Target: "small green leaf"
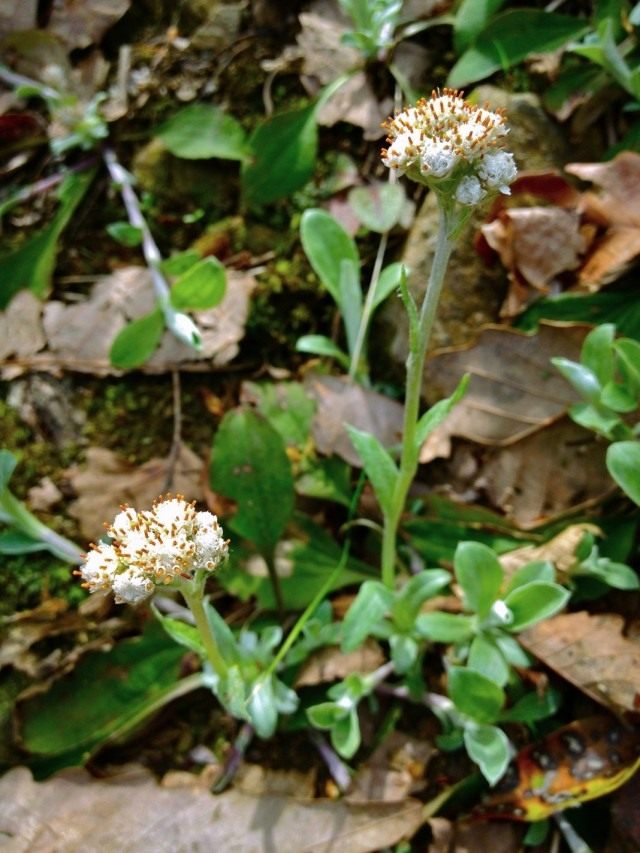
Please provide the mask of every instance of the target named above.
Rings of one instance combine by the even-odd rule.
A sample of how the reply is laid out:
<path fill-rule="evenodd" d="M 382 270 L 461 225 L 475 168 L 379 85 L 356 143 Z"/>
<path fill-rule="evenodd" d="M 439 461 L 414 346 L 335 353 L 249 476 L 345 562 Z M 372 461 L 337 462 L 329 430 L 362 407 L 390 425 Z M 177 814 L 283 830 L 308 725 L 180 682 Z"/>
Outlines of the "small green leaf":
<path fill-rule="evenodd" d="M 505 4 L 506 0 L 462 0 L 457 9 L 454 24 L 454 40 L 456 51 L 459 54 L 472 43 L 475 38 L 485 29 L 494 14 Z"/>
<path fill-rule="evenodd" d="M 396 596 L 392 611 L 392 617 L 395 623 L 404 630 L 409 630 L 414 624 L 416 617 L 425 601 L 435 595 L 451 583 L 452 577 L 449 572 L 441 569 L 425 569 L 412 577 Z"/>
<path fill-rule="evenodd" d="M 231 667 L 232 665 L 237 666 L 241 663 L 241 652 L 233 632 L 226 622 L 220 615 L 207 598 L 204 603 L 207 620 L 221 655 L 227 665 Z"/>
<path fill-rule="evenodd" d="M 475 621 L 472 617 L 439 612 L 419 614 L 416 620 L 416 629 L 420 635 L 435 643 L 461 643 L 467 641 L 473 634 Z"/>
<path fill-rule="evenodd" d="M 142 232 L 140 228 L 133 226 L 128 222 L 122 221 L 117 221 L 106 225 L 106 232 L 116 241 L 128 247 L 134 247 L 140 245 L 142 238 Z"/>
<path fill-rule="evenodd" d="M 555 357 L 550 359 L 552 363 L 564 377 L 587 402 L 596 404 L 600 401 L 601 386 L 594 372 L 587 367 L 581 364 L 562 357 Z"/>
<path fill-rule="evenodd" d="M 416 443 L 419 449 L 423 443 L 431 432 L 442 423 L 454 407 L 466 393 L 470 379 L 470 374 L 465 374 L 460 381 L 457 387 L 451 396 L 439 401 L 420 417 L 416 430 Z"/>
<path fill-rule="evenodd" d="M 448 85 L 455 88 L 462 87 L 485 78 L 497 71 L 505 70 L 520 62 L 532 53 L 543 53 L 553 51 L 581 35 L 589 26 L 585 20 L 573 16 L 532 9 L 512 9 L 497 15 L 478 36 L 473 45 L 466 50 L 454 66 L 448 77 Z"/>
<path fill-rule="evenodd" d="M 207 104 L 192 104 L 180 110 L 161 126 L 156 134 L 171 153 L 185 159 L 202 159 L 215 158 L 237 160 L 245 160 L 251 155 L 243 127 L 232 117 L 216 106 Z"/>
<path fill-rule="evenodd" d="M 391 655 L 397 674 L 403 674 L 409 671 L 416 661 L 418 656 L 419 649 L 416 640 L 405 634 L 392 634 L 389 640 Z"/>
<path fill-rule="evenodd" d="M 31 537 L 20 531 L 13 529 L 9 529 L 0 533 L 0 554 L 15 555 L 38 552 L 49 548 L 48 544 L 42 540 Z"/>
<path fill-rule="evenodd" d="M 628 389 L 620 384 L 615 382 L 609 382 L 603 387 L 600 399 L 602 404 L 612 410 L 619 413 L 626 413 L 634 411 L 638 405 L 638 401 L 635 395 L 630 393 Z"/>
<path fill-rule="evenodd" d="M 360 746 L 361 740 L 358 715 L 356 709 L 352 709 L 348 715 L 337 721 L 331 730 L 331 742 L 338 754 L 349 760 L 356 752 Z"/>
<path fill-rule="evenodd" d="M 524 586 L 520 586 L 506 596 L 505 603 L 514 616 L 513 622 L 507 627 L 510 632 L 521 631 L 541 620 L 553 616 L 564 608 L 570 597 L 569 591 L 556 584 L 540 582 L 533 582 Z"/>
<path fill-rule="evenodd" d="M 249 696 L 247 704 L 247 713 L 250 721 L 259 737 L 267 739 L 274 734 L 278 720 L 278 712 L 276 706 L 272 678 L 262 678 L 249 688 Z"/>
<path fill-rule="evenodd" d="M 291 464 L 287 456 L 282 438 L 266 419 L 254 411 L 240 408 L 227 413 L 222 420 L 214 439 L 210 471 L 210 486 L 217 492 L 238 502 L 238 511 L 229 524 L 237 533 L 253 542 L 262 553 L 270 556 L 291 516 L 294 503 L 294 492 Z"/>
<path fill-rule="evenodd" d="M 191 249 L 184 251 L 175 253 L 161 262 L 160 267 L 161 271 L 166 275 L 172 277 L 180 276 L 185 273 L 197 263 L 201 258 L 200 253 Z"/>
<path fill-rule="evenodd" d="M 456 549 L 454 560 L 455 573 L 464 593 L 466 607 L 478 614 L 479 618 L 485 618 L 488 614 L 493 603 L 497 599 L 503 580 L 503 570 L 493 550 L 487 546 L 477 542 L 461 542 Z"/>
<path fill-rule="evenodd" d="M 320 209 L 314 208 L 305 211 L 302 216 L 300 230 L 302 245 L 312 267 L 317 276 L 330 293 L 336 303 L 340 306 L 340 278 L 342 261 L 350 261 L 360 268 L 360 258 L 354 241 L 336 220 L 328 213 Z"/>
<path fill-rule="evenodd" d="M 253 155 L 251 159 L 243 163 L 241 178 L 244 201 L 250 206 L 263 205 L 289 195 L 310 181 L 315 168 L 318 136 L 316 121 L 316 104 L 307 107 L 273 115 L 258 126 L 249 139 L 249 144 Z"/>
<path fill-rule="evenodd" d="M 372 630 L 383 618 L 393 605 L 393 594 L 381 581 L 367 580 L 361 586 L 356 597 L 349 608 L 343 622 L 343 633 L 342 650 L 346 652 L 352 651 L 359 647 Z"/>
<path fill-rule="evenodd" d="M 640 505 L 640 441 L 622 441 L 611 444 L 607 451 L 606 460 L 608 471 L 617 484 L 636 504 Z"/>
<path fill-rule="evenodd" d="M 556 713 L 560 704 L 560 695 L 558 691 L 549 688 L 541 695 L 535 691 L 525 695 L 510 708 L 501 713 L 500 720 L 506 722 L 521 722 L 530 724 L 546 718 Z"/>
<path fill-rule="evenodd" d="M 615 336 L 615 324 L 606 323 L 596 327 L 586 336 L 581 349 L 581 363 L 594 373 L 600 385 L 604 386 L 614 378 L 614 362 L 613 343 Z"/>
<path fill-rule="evenodd" d="M 468 668 L 458 667 L 450 667 L 448 674 L 448 690 L 449 696 L 459 711 L 479 723 L 490 723 L 496 720 L 505 702 L 505 694 L 501 687 L 485 676 Z"/>
<path fill-rule="evenodd" d="M 621 364 L 621 371 L 624 375 L 629 392 L 633 394 L 637 399 L 640 394 L 640 342 L 627 338 L 621 338 L 614 342 L 614 347 Z"/>
<path fill-rule="evenodd" d="M 296 350 L 300 352 L 304 352 L 316 355 L 331 357 L 336 359 L 343 368 L 349 369 L 349 358 L 335 343 L 324 335 L 313 334 L 300 337 L 296 343 Z"/>
<path fill-rule="evenodd" d="M 126 370 L 138 367 L 150 358 L 160 342 L 165 328 L 164 319 L 161 309 L 155 308 L 152 312 L 137 319 L 123 327 L 112 343 L 109 356 L 111 364 L 117 369 Z"/>
<path fill-rule="evenodd" d="M 555 570 L 553 564 L 547 561 L 535 561 L 524 565 L 514 573 L 507 585 L 505 591 L 507 594 L 519 587 L 535 581 L 541 581 L 551 583 L 555 582 Z"/>
<path fill-rule="evenodd" d="M 17 458 L 9 451 L 5 449 L 0 449 L 0 492 L 4 491 L 8 486 L 9 482 L 17 464 Z"/>
<path fill-rule="evenodd" d="M 353 352 L 358 335 L 362 316 L 362 293 L 359 275 L 359 265 L 348 259 L 343 259 L 340 264 L 339 293 L 340 297 L 339 304 L 346 333 L 349 352 Z"/>
<path fill-rule="evenodd" d="M 388 452 L 374 435 L 360 430 L 346 423 L 346 428 L 350 438 L 363 463 L 364 468 L 371 483 L 381 508 L 386 515 L 392 508 L 394 490 L 398 475 L 398 468 Z"/>
<path fill-rule="evenodd" d="M 490 637 L 480 634 L 472 640 L 469 652 L 468 667 L 482 674 L 501 687 L 506 684 L 509 676 L 509 666 L 500 650 Z"/>
<path fill-rule="evenodd" d="M 194 652 L 202 658 L 206 658 L 206 651 L 199 633 L 195 626 L 178 620 L 163 614 L 153 605 L 152 606 L 154 615 L 168 635 L 176 642 Z"/>
<path fill-rule="evenodd" d="M 175 281 L 171 289 L 170 298 L 173 307 L 181 311 L 204 310 L 214 307 L 220 303 L 226 293 L 226 271 L 224 265 L 216 258 L 212 256 L 202 259 L 192 266 Z"/>
<path fill-rule="evenodd" d="M 325 730 L 330 729 L 340 720 L 347 715 L 348 711 L 340 706 L 335 702 L 324 702 L 308 708 L 306 711 L 307 716 L 314 727 Z"/>
<path fill-rule="evenodd" d="M 372 305 L 372 310 L 375 310 L 381 303 L 385 301 L 390 294 L 399 288 L 403 267 L 404 265 L 400 262 L 395 262 L 383 268 L 376 282 Z"/>
<path fill-rule="evenodd" d="M 475 727 L 466 728 L 464 734 L 464 744 L 469 755 L 478 765 L 483 775 L 492 786 L 505 774 L 510 759 L 510 746 L 508 738 L 502 730 L 494 726 L 483 725 Z"/>
<path fill-rule="evenodd" d="M 382 183 L 368 186 L 357 187 L 351 190 L 348 197 L 349 202 L 360 221 L 370 230 L 379 233 L 386 233 L 397 224 L 400 218 L 405 201 L 405 193 L 401 184 Z"/>
<path fill-rule="evenodd" d="M 544 843 L 551 827 L 551 822 L 547 819 L 530 823 L 522 842 L 525 846 L 532 847 L 536 847 Z"/>

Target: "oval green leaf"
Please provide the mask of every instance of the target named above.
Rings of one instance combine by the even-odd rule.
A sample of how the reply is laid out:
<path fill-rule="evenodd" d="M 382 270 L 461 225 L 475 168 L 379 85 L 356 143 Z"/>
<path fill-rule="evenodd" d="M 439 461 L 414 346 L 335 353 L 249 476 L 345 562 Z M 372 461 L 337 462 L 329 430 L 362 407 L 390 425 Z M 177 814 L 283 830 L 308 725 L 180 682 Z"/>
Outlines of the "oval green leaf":
<path fill-rule="evenodd" d="M 199 261 L 182 274 L 174 283 L 171 289 L 170 299 L 174 308 L 181 311 L 204 310 L 214 307 L 220 303 L 226 293 L 226 271 L 224 266 L 215 256 L 210 256 Z"/>
<path fill-rule="evenodd" d="M 163 314 L 157 307 L 154 311 L 126 325 L 118 334 L 112 344 L 109 357 L 111 363 L 115 368 L 123 370 L 132 369 L 142 365 L 154 352 L 161 340 L 165 327 Z"/>
<path fill-rule="evenodd" d="M 161 126 L 156 135 L 173 155 L 185 159 L 204 159 L 215 158 L 237 160 L 246 160 L 250 153 L 244 130 L 236 120 L 218 107 L 206 104 L 192 104 L 179 111 Z"/>

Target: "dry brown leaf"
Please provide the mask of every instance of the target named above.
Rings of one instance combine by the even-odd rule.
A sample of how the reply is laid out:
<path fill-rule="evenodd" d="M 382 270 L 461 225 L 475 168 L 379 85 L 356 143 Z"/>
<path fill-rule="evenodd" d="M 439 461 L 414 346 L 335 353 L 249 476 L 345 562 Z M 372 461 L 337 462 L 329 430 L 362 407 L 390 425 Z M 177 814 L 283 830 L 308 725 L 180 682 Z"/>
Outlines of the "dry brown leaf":
<path fill-rule="evenodd" d="M 347 794 L 347 800 L 352 803 L 381 802 L 399 802 L 424 785 L 424 775 L 428 763 L 437 750 L 433 745 L 428 742 L 412 738 L 398 731 L 393 731 L 373 753 L 365 764 L 359 767 Z"/>
<path fill-rule="evenodd" d="M 544 207 L 535 206 L 526 208 L 512 208 L 504 211 L 492 222 L 482 227 L 482 232 L 490 247 L 498 253 L 503 264 L 512 275 L 520 275 L 533 288 L 546 291 L 560 273 L 578 268 L 586 247 L 584 238 L 580 231 L 580 218 L 577 212 L 551 206 Z"/>
<path fill-rule="evenodd" d="M 437 817 L 429 819 L 429 824 L 432 830 L 433 838 L 427 849 L 427 853 L 494 853 L 520 853 L 522 846 L 523 827 L 510 823 L 490 821 L 481 823 L 475 822 L 458 822 L 453 823 L 444 818 Z"/>
<path fill-rule="evenodd" d="M 591 614 L 584 611 L 557 616 L 544 621 L 521 633 L 518 638 L 525 648 L 556 672 L 596 701 L 616 712 L 638 711 L 640 697 L 640 640 L 628 638 L 622 635 L 625 620 L 617 614 Z"/>
<path fill-rule="evenodd" d="M 313 652 L 303 665 L 295 681 L 295 687 L 308 686 L 342 679 L 354 672 L 367 673 L 372 672 L 384 663 L 385 659 L 380 646 L 374 639 L 368 638 L 363 645 L 353 652 L 341 652 L 338 646 L 327 647 Z"/>
<path fill-rule="evenodd" d="M 28 490 L 28 503 L 31 509 L 38 511 L 48 511 L 63 499 L 63 494 L 50 477 L 45 477 L 40 480 L 38 484 Z"/>
<path fill-rule="evenodd" d="M 58 0 L 53 6 L 47 28 L 63 41 L 69 49 L 86 48 L 92 44 L 98 43 L 107 30 L 124 15 L 131 5 L 130 0 L 83 0 L 79 2 L 75 0 Z"/>
<path fill-rule="evenodd" d="M 353 446 L 345 429 L 345 423 L 375 435 L 386 448 L 397 444 L 401 441 L 403 418 L 403 406 L 385 396 L 369 390 L 345 377 L 310 375 L 305 381 L 305 389 L 317 401 L 317 409 L 312 424 L 312 435 L 319 452 L 328 455 L 335 453 L 351 464 L 361 467 L 362 463 Z"/>
<path fill-rule="evenodd" d="M 45 345 L 46 339 L 42 323 L 42 303 L 34 294 L 27 290 L 23 290 L 16 294 L 7 307 L 5 311 L 0 311 L 0 360 L 4 360 L 11 356 L 26 357 L 37 354 Z"/>
<path fill-rule="evenodd" d="M 238 850 L 247 853 L 276 850 L 280 853 L 366 853 L 390 846 L 412 836 L 422 823 L 423 805 L 414 799 L 397 804 L 351 805 L 342 801 L 305 801 L 270 793 L 256 797 L 233 790 L 217 796 L 196 787 L 168 789 L 158 786 L 149 775 L 138 773 L 105 781 L 92 780 L 84 770 L 66 772 L 41 783 L 35 783 L 27 768 L 14 768 L 0 780 L 0 800 L 3 804 L 0 820 L 0 832 L 9 842 L 4 844 L 8 853 L 25 853 L 37 850 L 63 850 L 67 853 L 85 853 L 98 850 L 131 853 L 148 850 L 160 853 L 189 850 L 194 852 Z"/>
<path fill-rule="evenodd" d="M 602 532 L 597 526 L 587 523 L 567 525 L 559 534 L 540 546 L 528 545 L 502 555 L 499 559 L 507 579 L 511 577 L 517 570 L 528 563 L 540 561 L 548 561 L 552 563 L 560 574 L 567 574 L 576 562 L 575 552 L 587 532 L 596 536 L 601 536 Z"/>
<path fill-rule="evenodd" d="M 481 473 L 481 483 L 495 506 L 500 509 L 521 528 L 528 529 L 550 520 L 557 515 L 600 500 L 612 491 L 613 485 L 605 465 L 606 443 L 592 433 L 579 426 L 567 417 L 491 454 Z"/>
<path fill-rule="evenodd" d="M 126 267 L 98 281 L 85 302 L 69 304 L 53 300 L 44 306 L 41 326 L 35 309 L 29 301 L 29 323 L 18 340 L 25 342 L 22 351 L 12 342 L 10 351 L 5 352 L 6 344 L 0 346 L 0 360 L 9 362 L 3 369 L 4 378 L 14 377 L 19 369 L 53 369 L 59 367 L 102 375 L 119 374 L 109 363 L 109 353 L 113 340 L 126 323 L 151 311 L 155 304 L 149 271 L 143 267 Z M 250 274 L 227 270 L 227 293 L 220 305 L 206 311 L 192 312 L 202 334 L 202 350 L 198 353 L 166 332 L 157 350 L 142 368 L 148 372 L 162 372 L 178 367 L 183 370 L 208 368 L 225 364 L 237 355 L 239 342 L 243 335 L 249 308 L 249 298 L 255 286 L 255 278 Z M 16 299 L 27 300 L 25 294 L 18 294 L 4 314 L 0 314 L 0 327 L 12 322 L 12 306 Z M 47 351 L 39 352 L 44 342 L 36 347 L 43 334 L 47 344 Z M 22 301 L 14 311 L 22 313 Z"/>
<path fill-rule="evenodd" d="M 277 770 L 246 762 L 242 762 L 233 780 L 234 789 L 242 793 L 257 796 L 268 794 L 274 794 L 301 799 L 312 800 L 315 796 L 317 769 L 313 767 L 306 772 L 302 772 L 298 770 Z"/>
<path fill-rule="evenodd" d="M 87 451 L 85 465 L 71 468 L 66 473 L 78 497 L 69 507 L 69 514 L 79 520 L 82 533 L 90 540 L 95 540 L 104 534 L 104 522 L 110 522 L 117 513 L 121 504 L 126 503 L 141 509 L 150 507 L 153 500 L 166 490 L 167 458 L 154 458 L 139 467 L 130 465 L 108 449 L 91 446 Z M 187 500 L 201 500 L 203 495 L 202 478 L 203 460 L 183 444 L 176 462 L 173 480 L 172 491 L 184 495 Z"/>
<path fill-rule="evenodd" d="M 637 805 L 640 801 L 640 774 L 636 774 L 612 796 L 610 835 L 604 853 L 637 853 L 640 848 L 640 810 Z"/>
<path fill-rule="evenodd" d="M 451 395 L 466 372 L 471 378 L 467 393 L 448 418 L 432 435 L 430 443 L 421 454 L 422 463 L 435 458 L 434 447 L 441 453 L 447 448 L 444 438 L 455 435 L 484 444 L 504 446 L 516 442 L 562 416 L 578 398 L 572 388 L 552 366 L 550 360 L 552 356 L 561 356 L 578 361 L 582 343 L 588 330 L 587 326 L 543 323 L 536 335 L 529 335 L 501 326 L 486 326 L 476 341 L 463 347 L 442 350 L 433 354 L 427 363 L 424 386 L 429 398 L 434 400 Z"/>

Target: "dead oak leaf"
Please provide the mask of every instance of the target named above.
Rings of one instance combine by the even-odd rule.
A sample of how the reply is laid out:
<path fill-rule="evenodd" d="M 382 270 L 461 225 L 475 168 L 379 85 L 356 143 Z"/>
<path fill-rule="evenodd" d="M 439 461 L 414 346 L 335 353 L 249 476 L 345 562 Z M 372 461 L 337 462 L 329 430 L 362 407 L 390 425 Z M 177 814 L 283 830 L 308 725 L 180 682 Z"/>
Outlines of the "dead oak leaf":
<path fill-rule="evenodd" d="M 355 671 L 364 674 L 372 672 L 384 663 L 385 659 L 380 645 L 373 638 L 369 638 L 357 649 L 350 652 L 342 652 L 338 646 L 327 647 L 313 652 L 306 660 L 296 678 L 295 687 L 309 686 L 343 679 Z"/>
<path fill-rule="evenodd" d="M 436 752 L 435 746 L 427 741 L 413 738 L 397 730 L 391 733 L 375 750 L 366 762 L 360 766 L 346 795 L 347 800 L 352 803 L 381 802 L 400 802 L 424 784 L 424 776 L 427 765 Z"/>
<path fill-rule="evenodd" d="M 351 805 L 343 801 L 300 800 L 278 794 L 250 795 L 231 789 L 217 796 L 195 786 L 187 788 L 162 788 L 147 774 L 139 772 L 109 780 L 94 781 L 85 771 L 69 771 L 37 784 L 27 768 L 15 768 L 0 779 L 0 799 L 3 803 L 0 831 L 10 841 L 12 853 L 26 853 L 33 850 L 63 850 L 67 853 L 80 853 L 89 850 L 116 850 L 120 853 L 135 853 L 141 849 L 162 853 L 184 850 L 202 851 L 235 850 L 251 853 L 272 849 L 284 853 L 343 853 L 365 853 L 392 846 L 412 836 L 423 822 L 423 805 L 415 799 L 394 803 Z"/>
<path fill-rule="evenodd" d="M 575 553 L 586 534 L 591 534 L 595 536 L 602 536 L 602 532 L 595 524 L 583 523 L 569 525 L 547 542 L 541 545 L 528 545 L 514 550 L 500 556 L 499 560 L 507 579 L 511 578 L 522 566 L 534 562 L 551 562 L 559 574 L 567 576 L 576 562 Z"/>
<path fill-rule="evenodd" d="M 599 703 L 618 713 L 626 711 L 637 711 L 640 698 L 640 641 L 623 636 L 624 619 L 616 614 L 592 614 L 582 611 L 577 613 L 564 614 L 544 621 L 521 633 L 518 638 L 525 648 L 561 676 Z"/>
<path fill-rule="evenodd" d="M 104 534 L 104 522 L 110 522 L 117 513 L 121 504 L 126 503 L 141 509 L 149 508 L 156 497 L 166 490 L 167 458 L 154 458 L 138 467 L 130 465 L 107 448 L 91 447 L 87 449 L 86 464 L 69 469 L 65 472 L 78 497 L 69 507 L 69 514 L 79 520 L 82 533 L 89 540 L 95 540 Z M 203 495 L 202 480 L 203 460 L 187 447 L 182 445 L 175 465 L 172 490 L 190 500 L 201 500 Z"/>

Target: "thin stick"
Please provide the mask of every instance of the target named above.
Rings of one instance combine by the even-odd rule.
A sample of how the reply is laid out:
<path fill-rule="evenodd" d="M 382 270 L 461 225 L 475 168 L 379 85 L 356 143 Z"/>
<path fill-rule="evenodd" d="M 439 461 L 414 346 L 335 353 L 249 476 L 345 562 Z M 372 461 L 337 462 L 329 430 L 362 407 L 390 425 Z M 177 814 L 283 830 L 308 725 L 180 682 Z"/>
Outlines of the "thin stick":
<path fill-rule="evenodd" d="M 311 729 L 309 732 L 309 736 L 324 762 L 339 790 L 343 793 L 350 787 L 351 781 L 351 775 L 348 767 L 331 747 L 326 740 L 318 731 Z"/>
<path fill-rule="evenodd" d="M 181 383 L 179 370 L 175 369 L 171 370 L 172 382 L 173 410 L 173 427 L 172 444 L 167 459 L 167 468 L 164 492 L 172 491 L 176 472 L 176 468 L 179 458 L 182 445 L 181 431 L 182 427 L 181 390 Z"/>
<path fill-rule="evenodd" d="M 242 726 L 236 739 L 230 749 L 227 757 L 222 775 L 214 785 L 211 791 L 217 794 L 223 792 L 233 780 L 241 763 L 246 751 L 252 740 L 255 732 L 251 724 L 245 722 Z"/>

